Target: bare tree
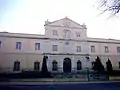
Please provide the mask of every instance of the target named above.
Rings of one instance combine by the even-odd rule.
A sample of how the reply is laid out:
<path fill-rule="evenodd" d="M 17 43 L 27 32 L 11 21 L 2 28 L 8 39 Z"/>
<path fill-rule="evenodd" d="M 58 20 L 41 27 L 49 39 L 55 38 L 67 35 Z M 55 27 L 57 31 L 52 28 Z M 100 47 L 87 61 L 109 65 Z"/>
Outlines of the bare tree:
<path fill-rule="evenodd" d="M 120 12 L 120 0 L 98 0 L 99 6 L 101 10 L 102 8 L 102 13 L 107 12 L 105 11 L 109 11 L 114 15 Z"/>

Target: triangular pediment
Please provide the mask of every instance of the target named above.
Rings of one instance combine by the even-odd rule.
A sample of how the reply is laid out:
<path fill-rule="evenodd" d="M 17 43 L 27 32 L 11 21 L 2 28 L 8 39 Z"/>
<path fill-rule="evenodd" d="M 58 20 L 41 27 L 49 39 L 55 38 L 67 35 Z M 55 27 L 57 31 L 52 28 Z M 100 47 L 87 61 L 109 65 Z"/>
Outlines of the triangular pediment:
<path fill-rule="evenodd" d="M 47 26 L 45 25 L 53 26 L 57 26 L 60 27 L 58 26 L 62 27 L 66 27 L 79 28 L 86 28 L 86 26 L 85 25 L 81 25 L 66 17 L 65 18 L 51 22 L 47 21 L 48 22 L 44 25 Z"/>

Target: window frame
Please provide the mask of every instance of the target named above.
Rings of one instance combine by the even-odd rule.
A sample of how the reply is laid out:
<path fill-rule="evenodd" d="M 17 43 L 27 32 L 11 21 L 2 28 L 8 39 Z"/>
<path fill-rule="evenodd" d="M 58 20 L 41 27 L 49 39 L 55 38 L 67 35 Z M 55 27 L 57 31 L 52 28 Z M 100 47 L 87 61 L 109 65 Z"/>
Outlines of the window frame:
<path fill-rule="evenodd" d="M 35 43 L 35 50 L 40 50 L 40 45 L 41 47 L 40 43 Z"/>
<path fill-rule="evenodd" d="M 77 62 L 77 70 L 82 70 L 82 63 L 79 59 Z"/>
<path fill-rule="evenodd" d="M 77 46 L 76 48 L 77 48 L 76 52 L 81 52 L 81 46 Z"/>
<path fill-rule="evenodd" d="M 22 48 L 22 42 L 16 42 L 16 50 L 21 50 Z"/>
<path fill-rule="evenodd" d="M 109 48 L 110 47 L 106 46 L 103 48 L 105 49 L 105 53 L 109 53 Z"/>
<path fill-rule="evenodd" d="M 52 65 L 52 71 L 57 71 L 58 69 L 58 64 L 56 60 L 53 60 Z"/>
<path fill-rule="evenodd" d="M 91 53 L 95 53 L 95 46 L 93 45 L 91 45 Z"/>
<path fill-rule="evenodd" d="M 18 61 L 14 61 L 13 71 L 20 71 L 20 61 L 16 60 Z"/>
<path fill-rule="evenodd" d="M 69 45 L 70 43 L 71 42 L 67 41 L 66 40 L 65 45 Z"/>
<path fill-rule="evenodd" d="M 58 35 L 58 31 L 57 30 L 53 30 L 53 35 L 55 35 L 53 36 Z"/>
<path fill-rule="evenodd" d="M 76 37 L 81 37 L 81 36 L 80 32 L 76 32 Z"/>
<path fill-rule="evenodd" d="M 120 46 L 117 46 L 117 53 L 120 53 Z"/>
<path fill-rule="evenodd" d="M 118 61 L 119 67 L 120 70 L 120 61 Z"/>
<path fill-rule="evenodd" d="M 64 38 L 66 39 L 70 39 L 71 37 L 71 31 L 67 29 L 64 29 Z"/>
<path fill-rule="evenodd" d="M 52 51 L 58 51 L 58 45 L 52 45 Z"/>
<path fill-rule="evenodd" d="M 40 62 L 39 61 L 35 61 L 34 64 L 34 71 L 39 71 L 40 69 Z"/>

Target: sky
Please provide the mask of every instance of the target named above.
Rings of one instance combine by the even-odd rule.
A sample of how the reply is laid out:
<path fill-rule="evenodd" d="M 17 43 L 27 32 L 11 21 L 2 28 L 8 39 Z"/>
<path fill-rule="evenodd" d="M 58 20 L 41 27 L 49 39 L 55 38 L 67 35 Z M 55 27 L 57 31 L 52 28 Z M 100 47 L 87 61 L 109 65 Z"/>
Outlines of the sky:
<path fill-rule="evenodd" d="M 84 24 L 83 23 L 87 26 L 87 36 L 90 37 L 95 38 L 120 39 L 120 20 L 119 16 L 114 16 L 110 18 L 109 19 L 110 14 L 109 13 L 105 14 L 100 14 L 100 12 L 97 8 L 96 5 L 99 4 L 95 1 L 97 0 L 0 0 L 0 32 L 7 31 L 5 32 L 17 33 L 21 33 L 40 34 L 44 34 L 45 31 L 44 26 L 44 22 L 48 19 L 49 21 L 53 21 L 58 20 L 67 16 L 67 17 L 76 22 L 80 24 Z"/>

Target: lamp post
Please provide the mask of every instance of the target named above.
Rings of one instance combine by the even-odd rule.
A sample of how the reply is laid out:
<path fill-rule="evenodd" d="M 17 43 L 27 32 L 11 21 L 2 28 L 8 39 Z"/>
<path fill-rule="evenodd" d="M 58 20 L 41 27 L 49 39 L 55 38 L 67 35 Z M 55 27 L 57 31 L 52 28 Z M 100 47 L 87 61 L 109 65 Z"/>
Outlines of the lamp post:
<path fill-rule="evenodd" d="M 86 66 L 87 72 L 87 76 L 88 82 L 90 80 L 89 77 L 89 58 L 90 57 L 86 56 Z"/>

